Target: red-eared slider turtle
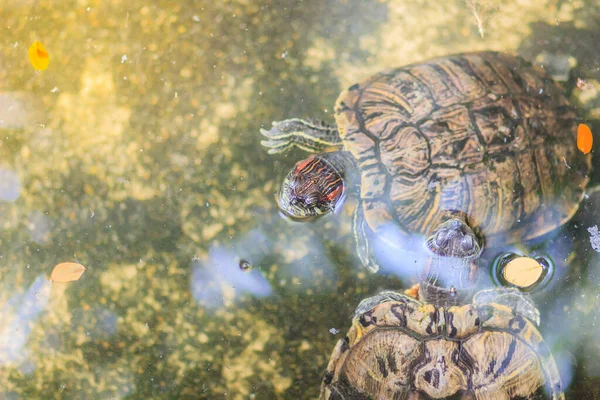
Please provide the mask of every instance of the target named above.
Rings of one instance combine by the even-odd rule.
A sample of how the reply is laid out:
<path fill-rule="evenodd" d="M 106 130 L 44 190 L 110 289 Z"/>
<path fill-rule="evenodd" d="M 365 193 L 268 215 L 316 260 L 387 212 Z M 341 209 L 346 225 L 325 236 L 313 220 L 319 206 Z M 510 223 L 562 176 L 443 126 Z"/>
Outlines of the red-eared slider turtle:
<path fill-rule="evenodd" d="M 346 194 L 356 190 L 359 203 L 355 211 L 354 226 L 358 255 L 365 266 L 376 272 L 378 266 L 371 253 L 369 242 L 372 233 L 393 245 L 405 243 L 414 235 L 427 235 L 443 221 L 456 222 L 477 233 L 477 244 L 464 243 L 468 256 L 481 250 L 483 238 L 489 245 L 506 244 L 538 237 L 562 225 L 574 215 L 583 196 L 590 170 L 590 155 L 581 154 L 576 147 L 577 116 L 557 84 L 540 68 L 517 57 L 493 52 L 482 52 L 450 56 L 383 72 L 350 87 L 339 96 L 334 109 L 337 126 L 296 118 L 274 123 L 270 130 L 260 130 L 266 138 L 262 143 L 272 153 L 283 152 L 295 146 L 317 154 L 297 163 L 285 179 L 278 196 L 278 204 L 281 212 L 295 220 L 310 220 L 333 211 L 341 205 Z M 442 243 L 432 243 L 434 251 Z"/>
<path fill-rule="evenodd" d="M 450 257 L 432 257 L 431 264 L 424 273 L 417 300 L 406 294 L 387 291 L 362 301 L 356 310 L 351 328 L 345 337 L 339 340 L 333 352 L 322 383 L 321 400 L 438 399 L 486 400 L 549 399 L 564 399 L 562 384 L 555 362 L 537 327 L 539 323 L 539 313 L 529 296 L 516 289 L 497 288 L 479 291 L 473 296 L 466 295 L 474 286 L 465 285 L 458 289 L 447 282 L 438 280 L 438 273 L 453 267 L 455 283 L 461 281 L 460 276 L 469 276 L 469 263 L 460 262 L 452 266 L 453 250 L 446 249 Z M 462 233 L 454 231 L 454 238 L 447 242 L 463 241 Z M 434 235 L 453 233 L 439 230 Z"/>

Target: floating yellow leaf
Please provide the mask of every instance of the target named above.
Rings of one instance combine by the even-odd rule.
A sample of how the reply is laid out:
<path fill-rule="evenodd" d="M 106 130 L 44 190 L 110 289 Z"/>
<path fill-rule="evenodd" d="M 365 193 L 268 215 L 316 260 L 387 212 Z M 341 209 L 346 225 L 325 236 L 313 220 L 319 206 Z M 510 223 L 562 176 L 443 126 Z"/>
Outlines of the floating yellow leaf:
<path fill-rule="evenodd" d="M 532 286 L 539 280 L 543 273 L 544 269 L 542 265 L 533 258 L 521 256 L 514 259 L 505 266 L 503 275 L 508 282 L 521 288 L 526 288 Z"/>
<path fill-rule="evenodd" d="M 49 63 L 49 57 L 48 53 L 43 45 L 38 41 L 36 41 L 29 47 L 28 52 L 29 58 L 32 65 L 36 70 L 44 70 L 48 67 Z"/>
<path fill-rule="evenodd" d="M 69 262 L 64 262 L 56 265 L 53 270 L 51 276 L 51 280 L 54 282 L 64 283 L 78 280 L 83 274 L 86 269 L 83 265 L 77 263 Z"/>

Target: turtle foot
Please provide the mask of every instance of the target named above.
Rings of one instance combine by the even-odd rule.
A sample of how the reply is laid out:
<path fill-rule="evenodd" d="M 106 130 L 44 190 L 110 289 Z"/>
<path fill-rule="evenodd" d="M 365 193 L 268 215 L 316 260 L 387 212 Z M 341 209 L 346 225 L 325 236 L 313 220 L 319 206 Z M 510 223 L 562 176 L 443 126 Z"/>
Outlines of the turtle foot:
<path fill-rule="evenodd" d="M 341 140 L 336 127 L 319 121 L 305 120 L 295 118 L 290 119 L 278 122 L 273 122 L 270 130 L 260 129 L 261 134 L 267 139 L 261 141 L 261 144 L 268 149 L 269 154 L 283 153 L 295 146 L 308 152 L 317 153 L 333 148 L 337 149 L 341 148 Z"/>
<path fill-rule="evenodd" d="M 427 245 L 430 251 L 440 256 L 463 258 L 478 256 L 481 252 L 481 248 L 478 238 L 471 228 L 462 219 L 456 218 L 451 218 L 438 226 L 427 240 Z"/>

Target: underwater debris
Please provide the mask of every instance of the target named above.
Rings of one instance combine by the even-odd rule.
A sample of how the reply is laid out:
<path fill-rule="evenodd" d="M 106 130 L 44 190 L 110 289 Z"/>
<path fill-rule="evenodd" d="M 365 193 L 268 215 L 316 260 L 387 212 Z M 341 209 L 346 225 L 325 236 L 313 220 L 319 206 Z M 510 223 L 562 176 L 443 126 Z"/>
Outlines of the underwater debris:
<path fill-rule="evenodd" d="M 594 87 L 591 83 L 585 80 L 578 77 L 577 80 L 576 85 L 580 90 L 585 91 L 593 89 Z"/>
<path fill-rule="evenodd" d="M 600 253 L 600 232 L 597 225 L 593 225 L 595 226 L 588 228 L 588 232 L 590 233 L 590 242 L 592 247 L 595 251 Z"/>
<path fill-rule="evenodd" d="M 43 45 L 39 41 L 35 41 L 28 49 L 28 53 L 29 59 L 34 69 L 39 71 L 47 69 L 49 64 L 49 55 L 47 51 Z"/>
<path fill-rule="evenodd" d="M 52 282 L 65 283 L 79 280 L 83 274 L 86 269 L 83 265 L 77 263 L 69 262 L 64 262 L 56 265 L 53 270 L 51 274 L 51 278 Z"/>
<path fill-rule="evenodd" d="M 478 32 L 483 39 L 485 31 L 484 26 L 489 16 L 489 14 L 495 7 L 491 5 L 485 0 L 465 0 L 465 5 L 469 8 L 475 19 L 478 30 Z"/>
<path fill-rule="evenodd" d="M 418 299 L 418 295 L 420 286 L 420 284 L 419 283 L 412 285 L 412 286 L 404 291 L 404 295 L 405 294 L 416 299 Z"/>
<path fill-rule="evenodd" d="M 593 136 L 590 128 L 585 124 L 579 124 L 577 131 L 577 147 L 582 153 L 587 154 L 592 150 L 593 140 Z"/>

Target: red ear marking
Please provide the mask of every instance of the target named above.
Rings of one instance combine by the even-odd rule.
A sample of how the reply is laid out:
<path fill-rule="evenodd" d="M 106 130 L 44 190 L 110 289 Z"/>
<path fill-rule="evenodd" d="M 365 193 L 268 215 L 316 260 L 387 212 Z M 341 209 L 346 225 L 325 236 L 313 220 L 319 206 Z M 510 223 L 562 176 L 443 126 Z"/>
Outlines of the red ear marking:
<path fill-rule="evenodd" d="M 296 168 L 296 172 L 298 172 L 302 170 L 307 166 L 314 161 L 315 157 L 316 156 L 312 156 L 307 159 L 298 163 Z"/>
<path fill-rule="evenodd" d="M 326 199 L 331 202 L 338 200 L 342 193 L 343 189 L 343 184 L 340 180 L 340 182 L 335 189 L 326 196 Z"/>

